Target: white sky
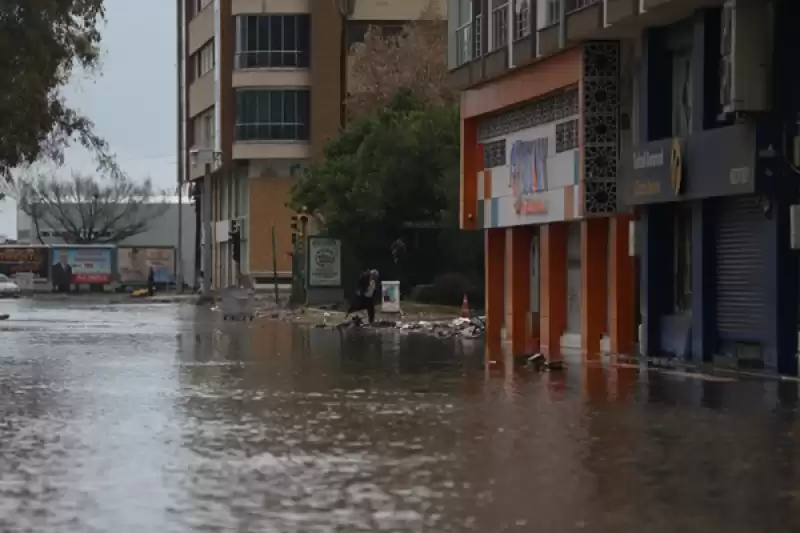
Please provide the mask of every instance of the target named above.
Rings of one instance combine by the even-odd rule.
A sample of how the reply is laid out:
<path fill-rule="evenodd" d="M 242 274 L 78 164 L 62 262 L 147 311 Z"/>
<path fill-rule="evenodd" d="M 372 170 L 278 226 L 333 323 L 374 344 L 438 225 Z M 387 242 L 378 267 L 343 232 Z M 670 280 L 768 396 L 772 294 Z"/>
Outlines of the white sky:
<path fill-rule="evenodd" d="M 176 70 L 175 43 L 175 2 L 164 0 L 106 0 L 107 21 L 102 30 L 103 63 L 101 72 L 93 76 L 78 75 L 66 92 L 67 101 L 95 122 L 97 131 L 108 141 L 112 149 L 118 156 L 121 166 L 133 177 L 151 177 L 158 188 L 172 188 L 176 180 Z M 79 147 L 68 151 L 64 174 L 74 170 L 90 172 L 95 169 L 91 156 Z M 12 203 L 3 200 L 0 204 L 0 234 L 14 238 L 16 234 L 16 216 Z"/>

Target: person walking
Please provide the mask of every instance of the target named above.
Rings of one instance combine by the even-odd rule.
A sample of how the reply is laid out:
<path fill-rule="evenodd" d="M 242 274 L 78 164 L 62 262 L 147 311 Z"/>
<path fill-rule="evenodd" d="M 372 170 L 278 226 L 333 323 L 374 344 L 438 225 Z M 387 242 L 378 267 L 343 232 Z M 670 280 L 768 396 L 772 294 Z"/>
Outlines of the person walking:
<path fill-rule="evenodd" d="M 345 316 L 346 319 L 350 314 L 366 310 L 369 323 L 372 324 L 375 318 L 375 301 L 378 294 L 378 281 L 379 275 L 377 270 L 373 269 L 368 269 L 361 272 L 357 281 L 357 287 L 355 297 L 351 303 Z"/>

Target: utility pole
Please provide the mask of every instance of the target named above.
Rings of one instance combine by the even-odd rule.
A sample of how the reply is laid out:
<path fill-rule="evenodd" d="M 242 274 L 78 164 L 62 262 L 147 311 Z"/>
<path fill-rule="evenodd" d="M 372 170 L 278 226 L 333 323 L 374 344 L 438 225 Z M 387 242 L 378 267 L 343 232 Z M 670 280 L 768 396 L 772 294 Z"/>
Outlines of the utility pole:
<path fill-rule="evenodd" d="M 183 5 L 185 0 L 176 0 L 176 68 L 177 74 L 176 78 L 177 92 L 177 150 L 178 154 L 177 171 L 178 215 L 177 229 L 176 272 L 176 283 L 180 292 L 184 292 L 183 237 L 183 191 L 185 159 L 184 161 L 183 122 L 183 49 L 184 15 Z"/>
<path fill-rule="evenodd" d="M 212 193 L 211 178 L 211 161 L 205 162 L 205 168 L 202 197 L 203 201 L 203 210 L 202 208 L 204 237 L 203 246 L 203 296 L 210 296 L 211 292 L 212 251 L 211 238 L 212 231 L 211 228 Z"/>

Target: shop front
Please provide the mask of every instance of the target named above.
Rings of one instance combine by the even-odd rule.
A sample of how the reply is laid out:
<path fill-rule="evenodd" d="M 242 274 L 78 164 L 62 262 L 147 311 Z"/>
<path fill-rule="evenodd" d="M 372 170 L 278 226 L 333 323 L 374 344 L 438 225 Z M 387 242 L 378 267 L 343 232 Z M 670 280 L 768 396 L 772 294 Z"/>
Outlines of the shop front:
<path fill-rule="evenodd" d="M 628 216 L 618 216 L 616 198 L 617 158 L 620 141 L 618 100 L 606 96 L 619 90 L 619 44 L 612 42 L 586 44 L 519 69 L 509 75 L 464 91 L 461 100 L 462 140 L 461 228 L 485 232 L 485 285 L 487 346 L 507 346 L 514 356 L 540 352 L 550 359 L 560 358 L 566 350 L 574 350 L 592 359 L 604 351 L 628 353 L 634 340 L 633 262 L 628 253 Z"/>
<path fill-rule="evenodd" d="M 775 149 L 767 140 L 766 130 L 753 124 L 740 124 L 705 131 L 683 138 L 664 139 L 635 147 L 623 156 L 624 169 L 620 185 L 620 201 L 637 211 L 636 250 L 640 258 L 641 351 L 648 356 L 675 356 L 700 362 L 720 357 L 766 365 L 777 364 L 774 345 L 774 329 L 769 326 L 775 283 L 775 251 L 779 218 L 773 208 L 773 194 L 769 177 L 776 162 Z"/>

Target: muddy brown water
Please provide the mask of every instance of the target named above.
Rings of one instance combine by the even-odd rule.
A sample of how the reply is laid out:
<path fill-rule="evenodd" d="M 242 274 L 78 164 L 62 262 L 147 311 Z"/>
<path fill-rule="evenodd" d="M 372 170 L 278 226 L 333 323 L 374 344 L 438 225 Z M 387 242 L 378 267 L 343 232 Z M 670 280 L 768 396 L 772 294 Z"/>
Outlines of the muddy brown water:
<path fill-rule="evenodd" d="M 716 382 L 685 375 L 641 372 L 634 368 L 568 368 L 566 372 L 546 374 L 483 367 L 483 349 L 478 342 L 444 341 L 390 331 L 379 334 L 304 329 L 285 323 L 221 324 L 204 311 L 184 306 L 92 306 L 84 303 L 0 302 L 0 311 L 12 314 L 0 327 L 0 532 L 356 532 L 360 531 L 427 532 L 583 531 L 600 532 L 800 532 L 798 385 L 773 381 Z"/>

